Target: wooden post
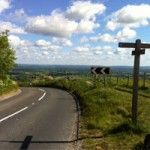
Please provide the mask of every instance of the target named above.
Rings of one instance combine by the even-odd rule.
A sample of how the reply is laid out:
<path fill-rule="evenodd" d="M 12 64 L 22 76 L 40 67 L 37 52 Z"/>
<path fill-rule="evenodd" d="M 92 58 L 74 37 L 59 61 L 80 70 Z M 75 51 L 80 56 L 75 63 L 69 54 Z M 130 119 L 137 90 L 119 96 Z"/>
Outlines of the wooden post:
<path fill-rule="evenodd" d="M 104 83 L 104 87 L 106 87 L 106 77 L 107 76 L 103 75 Z"/>
<path fill-rule="evenodd" d="M 119 76 L 117 72 L 117 86 L 119 82 Z"/>
<path fill-rule="evenodd" d="M 134 63 L 133 78 L 133 89 L 132 104 L 132 119 L 133 123 L 136 123 L 137 121 L 137 109 L 138 93 L 138 89 L 139 73 L 140 57 L 140 52 L 139 54 L 140 50 L 141 40 L 136 40 L 135 54 Z M 132 54 L 134 55 L 133 52 Z"/>
<path fill-rule="evenodd" d="M 109 77 L 110 81 L 110 85 L 111 83 L 112 73 L 111 75 L 110 73 L 110 79 Z"/>
<path fill-rule="evenodd" d="M 135 43 L 119 43 L 119 47 L 130 48 L 135 48 L 135 51 L 132 51 L 132 55 L 135 55 L 134 62 L 133 77 L 133 89 L 132 104 L 132 110 L 131 108 L 132 114 L 132 122 L 135 123 L 137 122 L 137 113 L 138 97 L 138 90 L 139 74 L 140 60 L 140 56 L 141 54 L 145 54 L 145 49 L 142 48 L 150 48 L 150 44 L 145 43 L 141 43 L 141 40 L 139 39 L 137 39 Z"/>
<path fill-rule="evenodd" d="M 129 86 L 130 77 L 130 73 L 128 73 L 127 80 L 127 86 Z"/>
<path fill-rule="evenodd" d="M 143 82 L 143 86 L 145 89 L 146 85 L 146 72 L 144 72 Z"/>

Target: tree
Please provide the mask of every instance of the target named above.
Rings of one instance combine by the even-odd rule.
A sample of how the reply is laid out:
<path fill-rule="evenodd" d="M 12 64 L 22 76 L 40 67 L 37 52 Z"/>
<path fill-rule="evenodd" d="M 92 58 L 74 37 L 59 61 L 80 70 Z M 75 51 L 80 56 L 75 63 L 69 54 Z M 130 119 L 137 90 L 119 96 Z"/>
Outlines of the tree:
<path fill-rule="evenodd" d="M 14 51 L 10 46 L 8 39 L 8 32 L 7 30 L 4 32 L 0 33 L 0 79 L 2 79 L 2 80 L 6 78 L 6 77 L 10 71 L 14 66 L 15 64 L 15 53 Z"/>

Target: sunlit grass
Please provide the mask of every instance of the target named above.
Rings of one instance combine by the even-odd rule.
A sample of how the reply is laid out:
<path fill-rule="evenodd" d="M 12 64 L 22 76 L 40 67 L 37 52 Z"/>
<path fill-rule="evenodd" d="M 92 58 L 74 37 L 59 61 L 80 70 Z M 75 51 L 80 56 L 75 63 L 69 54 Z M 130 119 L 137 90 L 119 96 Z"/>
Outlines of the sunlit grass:
<path fill-rule="evenodd" d="M 16 90 L 19 88 L 16 82 L 11 80 L 11 79 L 8 78 L 7 80 L 0 80 L 0 95 L 1 95 L 11 92 L 11 91 Z"/>
<path fill-rule="evenodd" d="M 132 89 L 132 80 L 129 81 L 127 86 L 127 79 L 121 78 L 117 85 L 117 79 L 114 77 L 109 77 L 104 80 L 103 77 L 95 79 L 96 78 L 85 76 L 81 76 L 83 77 L 78 76 L 78 77 L 61 78 L 50 80 L 45 79 L 45 81 L 33 82 L 35 86 L 42 86 L 55 87 L 63 89 L 68 90 L 73 93 L 77 96 L 80 102 L 81 112 L 81 128 L 80 137 L 83 138 L 83 149 L 96 149 L 98 146 L 105 150 L 109 150 L 113 149 L 117 150 L 136 149 L 140 148 L 144 139 L 146 133 L 150 132 L 150 117 L 149 113 L 150 103 L 150 82 L 146 80 L 146 87 L 143 88 L 142 80 L 140 80 L 139 98 L 138 105 L 138 121 L 136 125 L 131 123 L 131 111 Z M 98 133 L 102 134 L 101 135 L 100 139 Z M 106 82 L 104 85 L 104 81 Z"/>

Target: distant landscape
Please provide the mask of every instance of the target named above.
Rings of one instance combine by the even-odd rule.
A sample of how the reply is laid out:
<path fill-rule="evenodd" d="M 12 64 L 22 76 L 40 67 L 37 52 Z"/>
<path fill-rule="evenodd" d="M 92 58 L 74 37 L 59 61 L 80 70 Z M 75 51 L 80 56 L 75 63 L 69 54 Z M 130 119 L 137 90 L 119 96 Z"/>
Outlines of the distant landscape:
<path fill-rule="evenodd" d="M 101 148 L 103 150 L 113 150 L 111 149 L 120 150 L 130 149 L 133 150 L 144 150 L 144 143 L 143 143 L 145 136 L 150 130 L 150 118 L 149 114 L 150 98 L 150 75 L 147 73 L 150 73 L 150 67 L 141 67 L 141 73 L 139 83 L 139 98 L 138 115 L 138 119 L 137 124 L 133 124 L 131 120 L 131 115 L 132 83 L 133 85 L 132 70 L 134 68 L 127 66 L 114 66 L 110 67 L 112 71 L 112 75 L 100 75 L 97 77 L 91 74 L 91 66 L 53 65 L 17 65 L 12 73 L 13 80 L 17 81 L 18 85 L 21 87 L 28 87 L 47 88 L 62 89 L 68 91 L 75 96 L 80 107 L 81 114 L 79 118 L 78 126 L 80 126 L 79 134 L 78 132 L 77 136 L 82 142 L 81 146 L 83 150 L 89 150 Z M 146 76 L 144 79 L 144 72 L 146 72 Z"/>
<path fill-rule="evenodd" d="M 55 74 L 65 74 L 63 73 L 68 74 L 90 74 L 90 70 L 91 66 L 85 65 L 35 65 L 29 64 L 31 65 L 27 64 L 17 64 L 13 70 L 12 72 L 15 73 L 20 73 L 25 71 L 26 72 L 45 72 Z M 109 67 L 111 68 L 112 75 L 114 73 L 132 73 L 133 67 L 131 66 L 106 66 Z M 143 66 L 140 68 L 140 72 L 143 73 L 143 72 L 150 73 L 150 66 Z"/>

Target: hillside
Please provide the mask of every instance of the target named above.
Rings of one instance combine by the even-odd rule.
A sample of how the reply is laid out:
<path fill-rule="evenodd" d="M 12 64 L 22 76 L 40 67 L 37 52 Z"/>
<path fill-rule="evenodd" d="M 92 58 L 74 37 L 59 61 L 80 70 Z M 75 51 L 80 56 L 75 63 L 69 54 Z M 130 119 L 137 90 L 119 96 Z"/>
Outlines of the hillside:
<path fill-rule="evenodd" d="M 109 149 L 109 150 L 113 149 L 117 150 L 132 149 L 142 149 L 143 145 L 143 141 L 146 134 L 150 132 L 150 118 L 149 114 L 150 98 L 150 81 L 146 80 L 146 86 L 144 89 L 142 85 L 142 79 L 140 85 L 138 115 L 138 121 L 137 125 L 132 124 L 131 119 L 131 113 L 132 83 L 132 79 L 129 83 L 129 85 L 126 85 L 126 79 L 120 77 L 120 81 L 117 85 L 116 78 L 112 78 L 108 77 L 106 79 L 106 83 L 105 87 L 103 77 L 96 79 L 92 77 L 82 76 L 69 76 L 67 77 L 57 77 L 53 79 L 43 78 L 38 78 L 32 81 L 33 86 L 37 86 L 52 87 L 64 89 L 76 95 L 77 99 L 78 98 L 81 109 L 81 113 L 80 124 L 81 128 L 79 134 L 79 138 L 82 142 L 82 148 L 87 150 L 87 149 L 91 150 L 97 148 L 105 150 Z"/>

